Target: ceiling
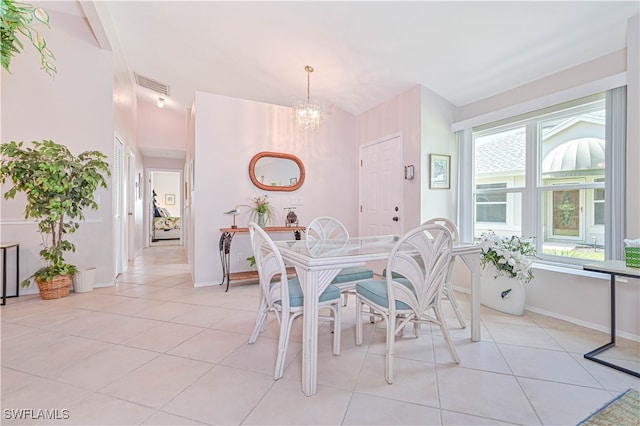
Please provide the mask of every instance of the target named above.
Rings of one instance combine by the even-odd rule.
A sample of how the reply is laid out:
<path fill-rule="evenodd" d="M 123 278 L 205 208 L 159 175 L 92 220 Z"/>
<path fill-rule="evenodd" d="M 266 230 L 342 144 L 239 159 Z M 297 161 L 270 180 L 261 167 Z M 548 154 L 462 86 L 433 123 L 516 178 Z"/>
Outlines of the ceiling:
<path fill-rule="evenodd" d="M 465 105 L 624 48 L 626 44 L 626 21 L 640 11 L 639 2 L 589 1 L 506 2 L 460 1 L 369 2 L 247 1 L 109 1 L 108 10 L 126 60 L 131 71 L 168 85 L 170 89 L 167 106 L 185 111 L 192 105 L 195 90 L 287 106 L 307 95 L 305 64 L 316 68 L 311 75 L 311 99 L 353 114 L 359 114 L 417 85 L 423 85 L 457 106 Z M 140 87 L 139 97 L 154 102 L 159 94 Z M 65 2 L 63 8 L 81 10 L 75 2 Z M 46 7 L 54 7 L 50 2 L 40 2 Z"/>

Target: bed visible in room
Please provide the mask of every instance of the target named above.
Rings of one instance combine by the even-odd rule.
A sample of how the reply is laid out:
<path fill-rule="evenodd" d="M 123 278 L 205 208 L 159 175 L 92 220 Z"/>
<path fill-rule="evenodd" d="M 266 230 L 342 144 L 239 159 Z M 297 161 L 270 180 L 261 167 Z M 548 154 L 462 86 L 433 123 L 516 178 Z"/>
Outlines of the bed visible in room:
<path fill-rule="evenodd" d="M 153 222 L 153 236 L 152 241 L 165 240 L 180 239 L 181 217 L 172 217 L 166 208 L 156 207 L 155 209 Z"/>

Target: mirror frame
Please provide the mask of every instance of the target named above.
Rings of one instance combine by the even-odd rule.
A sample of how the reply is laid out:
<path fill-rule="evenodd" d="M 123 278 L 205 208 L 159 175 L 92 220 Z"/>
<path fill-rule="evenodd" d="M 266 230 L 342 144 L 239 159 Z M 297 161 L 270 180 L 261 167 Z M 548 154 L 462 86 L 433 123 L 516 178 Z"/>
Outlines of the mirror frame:
<path fill-rule="evenodd" d="M 256 187 L 266 191 L 285 191 L 287 192 L 294 191 L 300 188 L 304 182 L 305 178 L 305 170 L 304 165 L 299 158 L 291 154 L 266 151 L 262 151 L 255 155 L 251 160 L 249 167 L 249 175 L 252 182 Z M 300 170 L 300 175 L 295 186 L 278 186 L 266 185 L 257 180 L 255 173 L 255 166 L 258 160 L 265 157 L 280 158 L 294 161 Z"/>

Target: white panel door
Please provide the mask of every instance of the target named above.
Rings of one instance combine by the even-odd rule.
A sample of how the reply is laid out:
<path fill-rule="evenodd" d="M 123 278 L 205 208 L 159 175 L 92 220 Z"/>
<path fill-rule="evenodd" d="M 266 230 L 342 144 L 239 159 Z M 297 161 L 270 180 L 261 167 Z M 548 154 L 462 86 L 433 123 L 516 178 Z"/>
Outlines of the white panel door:
<path fill-rule="evenodd" d="M 134 260 L 136 252 L 135 247 L 135 214 L 138 191 L 136 187 L 135 164 L 135 155 L 130 152 L 127 155 L 127 181 L 124 187 L 125 197 L 127 202 L 126 209 L 127 213 L 126 222 L 126 237 L 125 241 L 126 245 L 125 251 L 127 254 L 127 260 L 130 261 Z M 141 181 L 138 185 L 142 185 Z"/>
<path fill-rule="evenodd" d="M 124 208 L 123 197 L 123 183 L 124 175 L 123 171 L 124 157 L 124 143 L 116 136 L 114 147 L 113 181 L 114 219 L 114 242 L 116 274 L 118 275 L 124 272 L 125 257 L 124 244 L 124 229 L 123 212 Z"/>
<path fill-rule="evenodd" d="M 402 190 L 403 176 L 402 153 L 402 136 L 394 136 L 363 146 L 360 153 L 361 163 L 360 186 L 361 211 L 360 220 L 360 236 L 398 234 L 402 233 L 402 210 L 403 201 Z"/>

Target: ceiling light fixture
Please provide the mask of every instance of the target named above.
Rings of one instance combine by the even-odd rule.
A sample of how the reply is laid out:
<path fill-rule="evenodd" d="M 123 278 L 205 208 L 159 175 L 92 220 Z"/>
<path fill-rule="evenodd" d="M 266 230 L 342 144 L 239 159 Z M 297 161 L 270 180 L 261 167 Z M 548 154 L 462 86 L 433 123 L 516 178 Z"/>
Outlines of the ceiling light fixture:
<path fill-rule="evenodd" d="M 307 65 L 304 70 L 308 73 L 307 90 L 307 101 L 298 101 L 294 103 L 293 110 L 293 116 L 294 124 L 302 131 L 317 131 L 324 118 L 324 112 L 321 106 L 310 102 L 310 73 L 314 71 L 312 67 Z"/>
<path fill-rule="evenodd" d="M 164 106 L 165 99 L 161 97 L 158 98 L 157 107 L 161 108 L 165 107 Z"/>

